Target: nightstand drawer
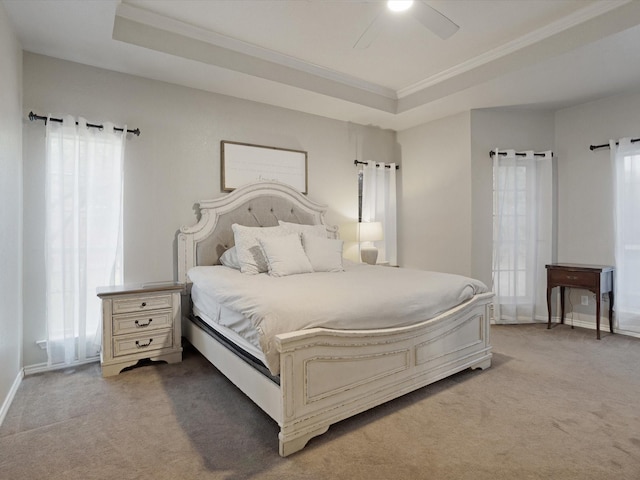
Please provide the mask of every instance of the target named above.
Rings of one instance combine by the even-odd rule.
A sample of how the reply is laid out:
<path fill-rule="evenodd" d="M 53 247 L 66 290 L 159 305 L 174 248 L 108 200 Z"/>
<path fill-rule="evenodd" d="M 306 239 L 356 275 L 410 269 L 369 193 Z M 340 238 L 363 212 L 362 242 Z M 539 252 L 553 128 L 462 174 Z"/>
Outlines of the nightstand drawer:
<path fill-rule="evenodd" d="M 173 347 L 173 333 L 172 329 L 167 329 L 146 334 L 125 335 L 113 338 L 113 356 L 116 357 L 137 353 L 152 352 L 160 349 Z"/>
<path fill-rule="evenodd" d="M 112 335 L 119 335 L 133 333 L 138 333 L 168 328 L 172 327 L 172 310 L 164 310 L 162 311 L 149 311 L 146 315 L 142 314 L 117 315 L 112 317 L 113 321 L 113 326 Z"/>
<path fill-rule="evenodd" d="M 166 294 L 164 295 L 152 295 L 147 296 L 139 295 L 130 297 L 116 298 L 113 301 L 113 314 L 131 313 L 152 310 L 157 310 L 171 308 L 172 306 L 172 294 Z"/>
<path fill-rule="evenodd" d="M 554 285 L 561 285 L 569 287 L 588 288 L 592 287 L 597 280 L 599 280 L 599 273 L 559 270 L 549 270 L 550 279 L 550 283 Z"/>

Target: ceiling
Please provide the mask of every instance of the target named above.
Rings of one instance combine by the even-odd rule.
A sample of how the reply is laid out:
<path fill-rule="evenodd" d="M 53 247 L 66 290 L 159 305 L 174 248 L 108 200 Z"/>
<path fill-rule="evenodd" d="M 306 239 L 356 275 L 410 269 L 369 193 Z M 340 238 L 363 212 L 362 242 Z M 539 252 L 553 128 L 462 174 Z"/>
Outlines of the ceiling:
<path fill-rule="evenodd" d="M 427 0 L 423 1 L 459 25 L 460 29 L 445 41 L 418 22 L 412 13 L 391 14 L 380 1 L 340 0 L 28 0 L 2 0 L 24 50 L 31 52 L 361 124 L 399 130 L 473 108 L 508 107 L 556 109 L 623 92 L 640 91 L 640 0 Z M 353 48 L 360 36 L 375 19 L 378 33 L 367 48 Z"/>

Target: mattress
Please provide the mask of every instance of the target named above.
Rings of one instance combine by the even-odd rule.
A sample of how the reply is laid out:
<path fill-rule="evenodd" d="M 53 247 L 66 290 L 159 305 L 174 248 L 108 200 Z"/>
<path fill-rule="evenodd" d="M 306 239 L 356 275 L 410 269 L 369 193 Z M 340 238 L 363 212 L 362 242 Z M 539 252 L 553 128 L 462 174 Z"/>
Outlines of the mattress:
<path fill-rule="evenodd" d="M 326 328 L 346 330 L 368 330 L 407 326 L 427 320 L 471 299 L 474 295 L 489 291 L 483 283 L 467 277 L 443 273 L 355 264 L 348 264 L 343 272 L 320 272 L 273 278 L 266 274 L 248 275 L 227 267 L 219 266 L 200 266 L 192 268 L 188 274 L 193 283 L 192 298 L 195 306 L 217 325 L 222 325 L 244 338 L 253 347 L 259 346 L 267 366 L 273 375 L 279 374 L 279 357 L 274 338 L 279 334 L 312 328 Z"/>
<path fill-rule="evenodd" d="M 218 304 L 207 292 L 198 291 L 198 289 L 195 285 L 192 289 L 193 309 L 193 313 L 198 317 L 206 324 L 221 335 L 227 338 L 237 346 L 262 362 L 266 365 L 266 360 L 260 347 L 258 334 L 252 324 L 250 320 L 243 315 Z"/>

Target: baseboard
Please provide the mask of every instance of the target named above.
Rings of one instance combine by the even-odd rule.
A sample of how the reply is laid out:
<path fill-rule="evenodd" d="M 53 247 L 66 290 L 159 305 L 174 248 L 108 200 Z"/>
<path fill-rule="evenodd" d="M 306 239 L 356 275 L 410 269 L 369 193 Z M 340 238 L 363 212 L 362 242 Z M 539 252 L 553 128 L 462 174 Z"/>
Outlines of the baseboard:
<path fill-rule="evenodd" d="M 547 323 L 547 318 L 545 317 L 535 316 L 532 321 L 528 322 L 524 322 L 516 320 L 505 320 L 503 319 L 499 321 L 495 321 L 495 319 L 492 319 L 490 323 L 492 324 L 499 325 L 509 325 L 524 324 Z"/>
<path fill-rule="evenodd" d="M 24 376 L 47 372 L 72 368 L 83 365 L 100 361 L 100 357 L 95 357 L 87 360 L 75 362 L 71 364 L 58 365 L 50 366 L 46 363 L 36 364 L 24 367 Z"/>
<path fill-rule="evenodd" d="M 8 394 L 4 401 L 0 410 L 0 425 L 2 425 L 5 418 L 16 394 L 19 387 L 24 376 L 24 371 L 21 369 L 16 377 Z"/>
<path fill-rule="evenodd" d="M 585 320 L 578 318 L 571 318 L 570 316 L 565 318 L 564 324 L 570 326 L 572 325 L 576 327 L 594 330 L 596 330 L 595 316 L 591 319 Z M 616 334 L 640 338 L 640 332 L 620 329 L 614 326 L 614 333 Z M 608 318 L 601 318 L 601 333 L 609 333 L 609 322 Z M 548 323 L 548 318 L 536 317 L 532 323 Z M 510 324 L 518 324 L 521 322 L 509 322 L 502 321 L 500 322 L 491 322 L 498 325 L 503 324 L 503 325 Z M 560 324 L 560 317 L 556 316 L 552 316 L 552 324 Z"/>
<path fill-rule="evenodd" d="M 593 321 L 578 319 L 565 318 L 565 325 L 572 325 L 576 327 L 589 329 L 596 330 L 595 317 Z M 640 332 L 636 332 L 628 330 L 619 329 L 614 326 L 614 333 L 617 334 L 639 338 L 640 338 Z M 601 325 L 600 329 L 602 333 L 609 333 L 609 322 L 607 317 L 601 320 Z M 552 318 L 552 323 L 559 323 L 560 321 L 559 317 Z"/>
<path fill-rule="evenodd" d="M 565 317 L 564 324 L 581 328 L 596 330 L 595 320 L 591 321 L 578 319 L 574 319 Z M 607 318 L 606 323 L 601 324 L 601 332 L 609 332 L 609 326 Z M 560 323 L 560 318 L 558 317 L 551 320 L 554 321 L 555 319 L 555 323 Z M 615 327 L 614 330 L 615 333 Z"/>

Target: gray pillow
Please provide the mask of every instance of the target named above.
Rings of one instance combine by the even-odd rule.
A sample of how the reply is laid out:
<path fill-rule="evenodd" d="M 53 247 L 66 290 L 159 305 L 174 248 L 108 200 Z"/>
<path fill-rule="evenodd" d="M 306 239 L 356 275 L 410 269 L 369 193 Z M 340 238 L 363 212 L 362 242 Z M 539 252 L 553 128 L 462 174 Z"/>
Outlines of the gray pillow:
<path fill-rule="evenodd" d="M 238 259 L 237 250 L 235 246 L 227 250 L 221 255 L 220 260 L 221 264 L 230 268 L 240 270 L 240 264 Z"/>

